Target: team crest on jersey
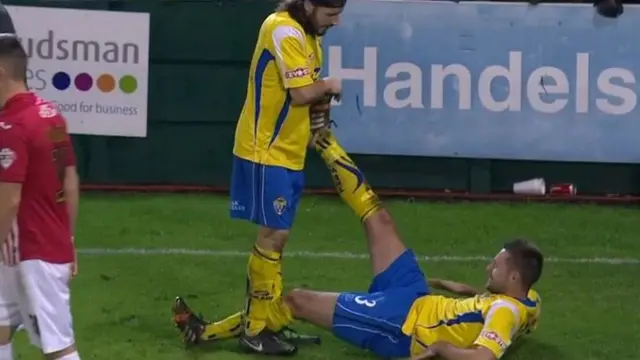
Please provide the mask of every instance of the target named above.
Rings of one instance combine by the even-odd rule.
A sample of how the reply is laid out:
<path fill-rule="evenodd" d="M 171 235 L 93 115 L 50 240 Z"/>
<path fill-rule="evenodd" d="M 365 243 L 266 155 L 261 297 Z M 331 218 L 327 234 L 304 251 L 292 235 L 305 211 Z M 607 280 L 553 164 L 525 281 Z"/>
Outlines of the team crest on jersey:
<path fill-rule="evenodd" d="M 2 148 L 0 151 L 0 165 L 3 169 L 7 169 L 8 168 L 13 164 L 16 159 L 16 155 L 15 153 L 12 149 L 6 148 Z"/>
<path fill-rule="evenodd" d="M 274 209 L 277 215 L 283 215 L 286 209 L 287 205 L 287 200 L 282 197 L 278 197 L 273 203 Z"/>
<path fill-rule="evenodd" d="M 49 118 L 54 117 L 58 115 L 58 112 L 56 106 L 41 99 L 38 103 L 38 107 L 39 115 L 42 118 Z"/>

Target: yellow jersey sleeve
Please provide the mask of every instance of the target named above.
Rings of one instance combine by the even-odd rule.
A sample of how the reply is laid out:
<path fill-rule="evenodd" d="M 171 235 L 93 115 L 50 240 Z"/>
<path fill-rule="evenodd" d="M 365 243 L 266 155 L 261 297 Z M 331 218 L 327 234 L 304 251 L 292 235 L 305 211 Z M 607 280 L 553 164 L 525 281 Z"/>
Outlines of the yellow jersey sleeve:
<path fill-rule="evenodd" d="M 280 71 L 283 84 L 286 89 L 304 87 L 314 83 L 313 75 L 314 69 L 311 68 L 310 60 L 307 54 L 308 52 L 306 48 L 307 45 L 306 36 L 301 30 L 294 26 L 288 25 L 278 25 L 273 31 L 273 44 L 275 52 L 276 63 Z"/>
<path fill-rule="evenodd" d="M 482 346 L 492 351 L 498 360 L 505 352 L 507 348 L 511 345 L 514 333 L 519 325 L 518 313 L 513 307 L 502 304 L 500 301 L 493 304 L 488 312 L 485 320 L 485 324 L 477 339 L 475 340 L 474 345 Z"/>

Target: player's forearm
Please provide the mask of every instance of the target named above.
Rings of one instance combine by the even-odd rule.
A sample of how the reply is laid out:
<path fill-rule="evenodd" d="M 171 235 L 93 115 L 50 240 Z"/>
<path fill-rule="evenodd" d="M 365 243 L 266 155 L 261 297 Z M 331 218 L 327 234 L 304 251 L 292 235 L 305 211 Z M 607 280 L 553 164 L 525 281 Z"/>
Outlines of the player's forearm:
<path fill-rule="evenodd" d="M 435 279 L 429 279 L 428 282 L 430 287 L 435 289 L 444 290 L 456 294 L 466 296 L 470 296 L 477 295 L 479 292 L 474 288 L 468 285 L 447 280 Z"/>
<path fill-rule="evenodd" d="M 316 80 L 313 84 L 303 87 L 290 89 L 289 92 L 291 96 L 293 105 L 308 105 L 316 102 L 323 98 L 326 94 L 330 92 L 330 87 L 324 79 Z"/>
<path fill-rule="evenodd" d="M 493 356 L 491 352 L 480 347 L 472 348 L 469 349 L 459 348 L 447 342 L 442 341 L 436 343 L 431 346 L 432 350 L 438 355 L 440 359 L 447 360 L 495 360 L 495 356 Z"/>
<path fill-rule="evenodd" d="M 19 186 L 18 184 L 14 184 L 6 185 L 5 183 L 0 191 L 0 243 L 4 241 L 8 236 L 12 228 L 17 215 L 21 199 L 21 194 L 19 190 L 15 191 L 4 188 L 8 186 L 13 187 L 14 185 Z"/>
<path fill-rule="evenodd" d="M 66 170 L 64 186 L 65 195 L 65 199 L 69 216 L 69 223 L 71 235 L 74 236 L 79 207 L 79 194 L 80 190 L 79 185 L 79 178 L 75 167 L 67 167 Z"/>

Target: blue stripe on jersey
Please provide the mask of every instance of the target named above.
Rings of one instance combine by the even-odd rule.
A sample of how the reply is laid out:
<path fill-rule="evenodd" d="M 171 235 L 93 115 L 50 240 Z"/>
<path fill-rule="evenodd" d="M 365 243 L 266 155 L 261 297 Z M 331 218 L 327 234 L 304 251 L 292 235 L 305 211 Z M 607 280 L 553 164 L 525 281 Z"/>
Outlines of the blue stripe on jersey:
<path fill-rule="evenodd" d="M 535 307 L 537 306 L 537 302 L 532 300 L 528 298 L 524 299 L 525 300 L 518 299 L 521 303 L 528 307 Z"/>
<path fill-rule="evenodd" d="M 257 62 L 254 74 L 255 89 L 254 90 L 254 143 L 255 143 L 257 136 L 258 123 L 260 115 L 261 95 L 264 74 L 266 69 L 270 62 L 275 60 L 274 55 L 270 53 L 267 49 L 264 49 L 261 54 Z"/>
<path fill-rule="evenodd" d="M 424 328 L 433 329 L 442 326 L 450 326 L 457 325 L 465 323 L 480 323 L 480 324 L 484 323 L 484 318 L 481 311 L 477 311 L 471 312 L 461 314 L 452 319 L 448 320 L 441 320 L 436 324 L 432 326 Z"/>
<path fill-rule="evenodd" d="M 277 118 L 273 134 L 269 145 L 273 144 L 278 135 L 287 116 L 290 108 L 291 101 L 291 97 L 288 91 L 287 92 L 286 98 Z"/>

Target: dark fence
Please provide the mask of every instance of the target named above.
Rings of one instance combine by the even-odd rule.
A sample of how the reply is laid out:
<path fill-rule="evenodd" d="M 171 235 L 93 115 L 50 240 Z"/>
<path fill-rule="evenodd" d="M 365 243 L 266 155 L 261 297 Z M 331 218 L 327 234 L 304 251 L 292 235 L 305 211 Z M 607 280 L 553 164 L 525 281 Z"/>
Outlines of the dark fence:
<path fill-rule="evenodd" d="M 258 28 L 266 15 L 273 10 L 274 3 L 269 1 L 85 1 L 41 1 L 11 0 L 8 4 L 124 11 L 142 11 L 151 13 L 151 28 L 148 137 L 144 139 L 90 136 L 74 136 L 83 182 L 87 184 L 120 185 L 195 185 L 222 188 L 228 185 L 231 162 L 231 152 L 235 123 L 245 96 L 248 67 Z M 550 182 L 570 181 L 577 185 L 581 193 L 604 194 L 640 194 L 640 171 L 637 165 L 540 162 L 450 158 L 355 156 L 356 161 L 368 176 L 370 182 L 379 188 L 427 190 L 445 190 L 480 193 L 509 191 L 514 181 L 543 176 Z M 309 187 L 329 187 L 331 179 L 319 158 L 310 153 L 306 171 Z"/>

